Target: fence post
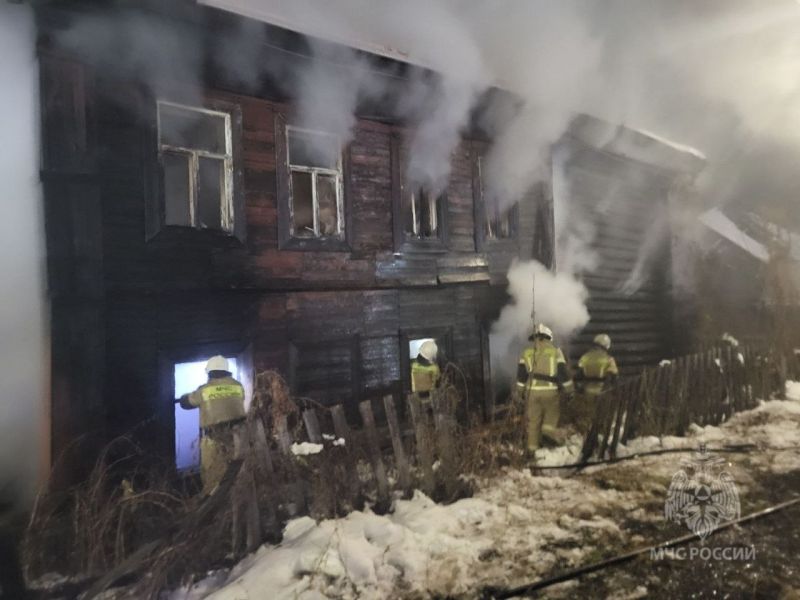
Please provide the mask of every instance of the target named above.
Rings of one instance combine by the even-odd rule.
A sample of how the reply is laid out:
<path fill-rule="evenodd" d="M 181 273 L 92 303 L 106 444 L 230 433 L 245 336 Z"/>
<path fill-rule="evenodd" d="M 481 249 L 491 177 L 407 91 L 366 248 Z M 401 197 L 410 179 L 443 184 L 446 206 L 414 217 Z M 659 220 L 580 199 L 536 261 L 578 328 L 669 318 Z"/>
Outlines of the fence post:
<path fill-rule="evenodd" d="M 322 442 L 318 417 L 314 408 L 309 408 L 303 412 L 303 419 L 310 442 L 318 444 Z"/>
<path fill-rule="evenodd" d="M 389 492 L 388 483 L 385 466 L 383 461 L 370 400 L 364 400 L 359 405 L 359 409 L 364 426 L 377 487 L 377 506 L 384 510 L 389 509 Z"/>
<path fill-rule="evenodd" d="M 440 462 L 439 473 L 444 486 L 445 497 L 448 501 L 454 499 L 456 494 L 458 477 L 455 450 L 455 417 L 454 412 L 455 408 L 452 404 L 451 398 L 444 392 L 440 390 L 439 395 L 434 404 L 436 432 L 438 454 Z"/>
<path fill-rule="evenodd" d="M 407 458 L 404 450 L 402 436 L 393 398 L 391 395 L 386 395 L 383 400 L 385 409 L 398 473 L 399 483 L 404 493 L 408 495 L 411 490 L 409 466 Z"/>
<path fill-rule="evenodd" d="M 330 409 L 333 422 L 335 435 L 345 441 L 346 470 L 348 474 L 348 479 L 351 483 L 352 489 L 351 503 L 353 507 L 359 509 L 363 506 L 360 481 L 358 475 L 357 464 L 355 456 L 355 449 L 352 444 L 354 440 L 350 429 L 347 423 L 344 410 L 341 404 L 337 404 Z"/>

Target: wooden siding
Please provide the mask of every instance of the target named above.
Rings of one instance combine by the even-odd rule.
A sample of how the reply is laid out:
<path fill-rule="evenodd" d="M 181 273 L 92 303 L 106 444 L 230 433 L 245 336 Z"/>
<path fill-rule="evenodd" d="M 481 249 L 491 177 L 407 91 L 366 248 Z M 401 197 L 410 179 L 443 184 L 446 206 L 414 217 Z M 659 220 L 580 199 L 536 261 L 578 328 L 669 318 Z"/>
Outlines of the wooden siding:
<path fill-rule="evenodd" d="M 608 333 L 612 339 L 612 352 L 623 369 L 628 371 L 654 364 L 671 354 L 671 315 L 668 302 L 669 274 L 669 236 L 665 236 L 660 247 L 655 249 L 652 259 L 644 271 L 640 287 L 630 294 L 622 290 L 644 249 L 646 236 L 654 234 L 649 228 L 659 211 L 665 209 L 671 178 L 669 174 L 641 164 L 574 143 L 564 169 L 573 210 L 578 211 L 596 227 L 592 248 L 597 258 L 597 267 L 582 277 L 590 293 L 588 304 L 591 321 L 572 342 L 569 353 L 576 358 L 590 347 L 592 339 L 597 333 Z"/>

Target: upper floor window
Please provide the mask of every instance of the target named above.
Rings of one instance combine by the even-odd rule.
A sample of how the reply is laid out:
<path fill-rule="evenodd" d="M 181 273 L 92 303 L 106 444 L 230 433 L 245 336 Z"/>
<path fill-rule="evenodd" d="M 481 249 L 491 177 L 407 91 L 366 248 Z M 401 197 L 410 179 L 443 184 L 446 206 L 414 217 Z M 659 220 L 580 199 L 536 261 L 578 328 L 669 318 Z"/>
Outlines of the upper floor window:
<path fill-rule="evenodd" d="M 408 238 L 415 239 L 439 239 L 442 221 L 441 216 L 443 201 L 443 195 L 434 195 L 422 186 L 416 186 L 407 194 L 405 211 L 406 225 L 405 233 Z"/>
<path fill-rule="evenodd" d="M 477 176 L 477 190 L 479 197 L 478 204 L 482 213 L 478 222 L 482 222 L 482 229 L 480 238 L 483 242 L 495 240 L 509 240 L 516 237 L 518 218 L 518 204 L 508 207 L 501 207 L 499 200 L 496 196 L 486 194 L 484 185 L 483 162 L 482 157 L 478 157 L 476 162 Z"/>
<path fill-rule="evenodd" d="M 339 138 L 330 134 L 287 126 L 286 134 L 288 147 L 287 152 L 290 175 L 289 183 L 290 193 L 290 220 L 291 236 L 299 238 L 324 238 L 343 239 L 344 235 L 342 173 L 342 154 Z"/>
<path fill-rule="evenodd" d="M 233 234 L 234 226 L 234 180 L 232 115 L 228 112 L 201 107 L 194 107 L 158 100 L 157 107 L 159 154 L 163 192 L 163 224 L 167 225 L 217 230 Z"/>
<path fill-rule="evenodd" d="M 490 201 L 485 202 L 485 239 L 490 240 L 509 239 L 514 237 L 514 221 L 511 216 L 516 207 L 508 208 L 504 210 L 500 209 L 497 202 Z"/>

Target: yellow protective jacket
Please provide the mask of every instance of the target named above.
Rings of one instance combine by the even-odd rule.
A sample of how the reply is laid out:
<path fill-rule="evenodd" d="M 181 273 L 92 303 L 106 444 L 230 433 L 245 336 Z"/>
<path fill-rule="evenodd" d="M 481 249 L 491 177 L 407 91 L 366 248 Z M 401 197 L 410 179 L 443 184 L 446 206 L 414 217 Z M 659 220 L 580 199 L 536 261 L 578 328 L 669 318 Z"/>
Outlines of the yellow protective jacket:
<path fill-rule="evenodd" d="M 537 339 L 521 353 L 518 365 L 517 387 L 521 391 L 549 391 L 555 391 L 562 385 L 567 385 L 569 379 L 566 368 L 566 362 L 563 352 L 550 341 Z"/>
<path fill-rule="evenodd" d="M 441 375 L 440 367 L 434 363 L 427 363 L 417 360 L 412 361 L 411 370 L 411 385 L 413 393 L 428 393 L 437 385 Z"/>
<path fill-rule="evenodd" d="M 593 348 L 584 354 L 580 359 L 578 365 L 579 372 L 575 380 L 581 380 L 585 382 L 584 390 L 588 393 L 596 395 L 602 393 L 604 385 L 607 381 L 616 377 L 619 373 L 615 360 L 608 352 L 601 348 Z"/>
<path fill-rule="evenodd" d="M 229 375 L 227 377 L 212 379 L 187 396 L 188 405 L 200 408 L 200 428 L 205 428 L 242 418 L 246 416 L 244 404 L 245 396 L 243 385 Z"/>

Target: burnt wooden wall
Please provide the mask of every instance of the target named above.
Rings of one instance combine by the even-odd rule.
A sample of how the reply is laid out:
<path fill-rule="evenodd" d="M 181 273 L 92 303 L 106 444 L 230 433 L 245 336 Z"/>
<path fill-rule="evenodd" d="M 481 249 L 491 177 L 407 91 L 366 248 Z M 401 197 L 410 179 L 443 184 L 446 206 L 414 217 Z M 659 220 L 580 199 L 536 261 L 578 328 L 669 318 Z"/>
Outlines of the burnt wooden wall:
<path fill-rule="evenodd" d="M 145 207 L 156 175 L 155 121 L 156 97 L 143 87 L 91 62 L 58 52 L 45 42 L 40 44 L 43 90 L 43 136 L 49 272 L 53 296 L 54 448 L 56 455 L 85 431 L 100 431 L 108 437 L 133 431 L 167 453 L 173 446 L 172 364 L 220 353 L 246 355 L 256 369 L 276 368 L 286 376 L 297 393 L 323 403 L 344 401 L 355 421 L 359 399 L 403 392 L 407 385 L 407 339 L 432 334 L 440 338 L 447 358 L 459 367 L 470 390 L 470 406 L 477 411 L 485 407 L 489 364 L 486 332 L 506 300 L 505 273 L 512 258 L 538 256 L 552 242 L 534 238 L 552 231 L 545 187 L 537 187 L 519 210 L 518 236 L 510 241 L 480 243 L 476 236 L 483 218 L 474 163 L 487 142 L 465 138 L 452 155 L 452 171 L 447 191 L 447 246 L 439 252 L 396 251 L 392 206 L 403 174 L 398 168 L 397 153 L 410 134 L 402 126 L 358 118 L 347 152 L 348 251 L 280 250 L 277 199 L 280 151 L 276 146 L 276 120 L 293 118 L 291 105 L 261 92 L 244 93 L 225 81 L 205 89 L 206 96 L 236 104 L 242 112 L 242 170 L 245 200 L 246 241 L 206 231 L 167 229 L 147 240 Z M 164 98 L 182 100 L 186 91 L 176 80 L 175 90 Z"/>
<path fill-rule="evenodd" d="M 571 141 L 560 148 L 566 157 L 564 169 L 566 182 L 564 193 L 568 194 L 577 218 L 586 219 L 590 224 L 591 249 L 596 259 L 596 267 L 582 276 L 590 294 L 588 304 L 591 321 L 571 342 L 570 353 L 575 359 L 590 347 L 593 337 L 599 333 L 608 333 L 612 339 L 612 353 L 624 371 L 635 371 L 672 355 L 672 314 L 670 302 L 670 261 L 669 250 L 670 236 L 657 228 L 667 208 L 669 190 L 675 174 Z M 643 254 L 649 254 L 639 284 L 631 288 L 624 287 Z"/>

